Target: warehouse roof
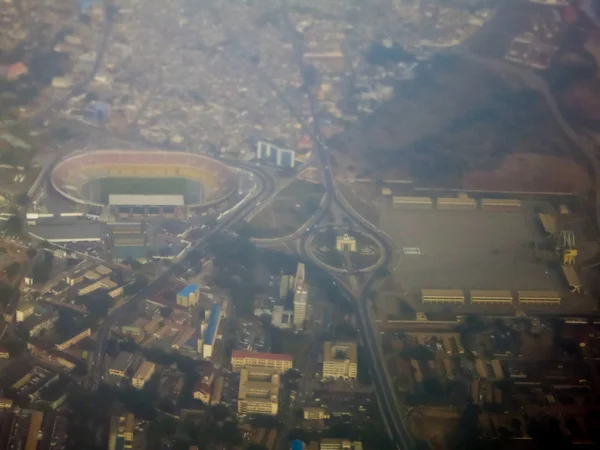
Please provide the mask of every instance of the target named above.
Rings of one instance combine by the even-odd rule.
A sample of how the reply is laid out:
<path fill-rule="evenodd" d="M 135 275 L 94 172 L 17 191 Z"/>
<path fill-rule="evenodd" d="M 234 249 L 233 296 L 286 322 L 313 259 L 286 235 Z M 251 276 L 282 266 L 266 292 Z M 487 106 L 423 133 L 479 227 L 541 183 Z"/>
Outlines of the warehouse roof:
<path fill-rule="evenodd" d="M 545 291 L 527 290 L 518 291 L 519 298 L 526 298 L 555 299 L 561 297 L 559 292 L 555 291 Z"/>
<path fill-rule="evenodd" d="M 471 297 L 474 298 L 512 298 L 512 294 L 510 290 L 471 290 Z"/>
<path fill-rule="evenodd" d="M 449 290 L 439 289 L 421 289 L 421 293 L 423 297 L 464 297 L 464 294 L 462 290 L 453 289 Z"/>

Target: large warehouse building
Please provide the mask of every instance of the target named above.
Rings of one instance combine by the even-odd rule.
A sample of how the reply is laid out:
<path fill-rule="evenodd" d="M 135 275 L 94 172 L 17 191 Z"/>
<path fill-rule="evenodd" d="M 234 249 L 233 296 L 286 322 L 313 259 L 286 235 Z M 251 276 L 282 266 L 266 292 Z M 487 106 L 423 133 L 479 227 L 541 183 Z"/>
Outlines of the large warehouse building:
<path fill-rule="evenodd" d="M 64 198 L 84 209 L 109 207 L 118 219 L 151 217 L 155 216 L 170 217 L 186 217 L 208 212 L 221 210 L 231 206 L 233 195 L 237 190 L 237 175 L 220 161 L 201 154 L 172 151 L 142 150 L 96 150 L 85 152 L 76 152 L 65 157 L 53 168 L 50 178 L 53 189 Z"/>

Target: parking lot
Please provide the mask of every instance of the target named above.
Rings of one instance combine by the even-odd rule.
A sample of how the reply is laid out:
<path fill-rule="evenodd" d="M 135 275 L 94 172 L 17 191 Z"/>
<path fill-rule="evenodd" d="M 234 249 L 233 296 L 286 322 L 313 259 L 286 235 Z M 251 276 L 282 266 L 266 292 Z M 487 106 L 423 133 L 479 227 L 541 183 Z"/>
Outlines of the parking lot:
<path fill-rule="evenodd" d="M 563 285 L 558 273 L 548 268 L 546 263 L 537 260 L 531 246 L 532 241 L 541 242 L 544 238 L 536 227 L 533 215 L 518 213 L 485 212 L 481 211 L 397 210 L 382 208 L 380 225 L 394 240 L 398 248 L 396 263 L 392 268 L 395 283 L 411 295 L 423 288 L 457 289 L 563 290 Z"/>

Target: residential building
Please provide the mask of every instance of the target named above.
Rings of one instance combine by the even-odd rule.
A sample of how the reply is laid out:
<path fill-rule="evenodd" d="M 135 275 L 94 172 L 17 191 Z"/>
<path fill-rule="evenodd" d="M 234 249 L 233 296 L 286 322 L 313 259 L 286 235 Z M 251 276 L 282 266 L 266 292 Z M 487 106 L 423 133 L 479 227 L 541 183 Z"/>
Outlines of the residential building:
<path fill-rule="evenodd" d="M 332 342 L 328 341 L 324 343 L 323 374 L 323 378 L 333 378 L 356 379 L 357 375 L 357 346 L 355 342 Z"/>
<path fill-rule="evenodd" d="M 132 379 L 132 385 L 137 389 L 142 389 L 147 381 L 151 378 L 155 371 L 155 364 L 148 361 L 144 361 L 137 370 Z"/>
<path fill-rule="evenodd" d="M 126 352 L 120 352 L 113 362 L 109 368 L 109 374 L 121 377 L 124 377 L 126 372 L 129 368 L 132 362 L 133 357 L 132 353 Z"/>
<path fill-rule="evenodd" d="M 277 415 L 278 407 L 280 380 L 280 374 L 277 369 L 267 368 L 245 368 L 241 370 L 238 398 L 238 415 L 243 417 L 249 414 L 254 414 Z"/>
<path fill-rule="evenodd" d="M 177 297 L 176 300 L 178 305 L 186 307 L 194 307 L 197 305 L 199 296 L 199 288 L 198 284 L 190 284 L 177 293 Z"/>
<path fill-rule="evenodd" d="M 265 161 L 276 166 L 292 168 L 295 166 L 295 159 L 296 154 L 294 150 L 282 148 L 263 141 L 258 141 L 256 148 L 256 155 L 257 159 Z"/>
<path fill-rule="evenodd" d="M 135 415 L 129 413 L 124 416 L 111 416 L 108 444 L 108 450 L 131 449 L 133 446 L 133 442 L 135 430 Z"/>
<path fill-rule="evenodd" d="M 329 418 L 329 414 L 326 413 L 324 408 L 320 407 L 305 407 L 303 410 L 303 416 L 305 420 L 321 420 Z"/>
<path fill-rule="evenodd" d="M 76 335 L 64 342 L 60 344 L 56 344 L 56 348 L 61 351 L 66 349 L 73 345 L 74 345 L 87 337 L 91 336 L 91 329 L 89 328 Z"/>
<path fill-rule="evenodd" d="M 283 354 L 266 353 L 235 350 L 232 353 L 232 357 L 231 361 L 233 370 L 240 371 L 245 368 L 249 368 L 262 367 L 277 370 L 280 375 L 293 368 L 293 359 L 291 355 Z"/>
<path fill-rule="evenodd" d="M 28 317 L 32 315 L 34 311 L 34 304 L 30 302 L 23 302 L 18 304 L 16 311 L 16 322 L 22 322 Z"/>
<path fill-rule="evenodd" d="M 0 409 L 11 409 L 13 405 L 13 400 L 9 398 L 0 398 Z"/>
<path fill-rule="evenodd" d="M 50 310 L 38 314 L 35 310 L 33 315 L 24 320 L 24 325 L 29 331 L 30 336 L 34 337 L 39 335 L 43 330 L 48 330 L 52 328 L 54 324 L 58 319 L 59 316 L 57 312 Z"/>
<path fill-rule="evenodd" d="M 352 441 L 344 439 L 324 438 L 320 440 L 320 450 L 362 450 L 363 448 L 362 442 L 356 441 Z"/>

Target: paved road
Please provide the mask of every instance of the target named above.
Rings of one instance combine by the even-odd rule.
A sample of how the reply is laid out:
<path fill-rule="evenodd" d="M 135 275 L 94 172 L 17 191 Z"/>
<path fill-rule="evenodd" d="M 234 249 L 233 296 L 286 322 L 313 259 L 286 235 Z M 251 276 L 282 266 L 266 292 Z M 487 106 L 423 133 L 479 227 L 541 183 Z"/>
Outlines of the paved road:
<path fill-rule="evenodd" d="M 399 448 L 408 449 L 413 448 L 413 443 L 407 431 L 399 410 L 394 388 L 387 375 L 380 349 L 368 313 L 368 295 L 373 284 L 376 280 L 373 276 L 368 282 L 359 296 L 343 285 L 344 292 L 351 304 L 355 306 L 359 322 L 361 336 L 369 351 L 370 363 L 374 376 L 374 382 L 384 420 L 390 433 L 390 437 Z M 356 212 L 337 189 L 327 150 L 320 139 L 322 135 L 316 113 L 319 109 L 318 103 L 309 86 L 305 81 L 303 88 L 309 102 L 312 119 L 310 133 L 316 155 L 316 162 L 321 173 L 326 191 L 325 198 L 321 205 L 322 211 L 331 212 L 336 208 L 344 214 L 347 218 L 372 235 L 379 241 L 384 253 L 383 268 L 389 264 L 393 255 L 393 245 L 386 235 Z M 291 40 L 295 60 L 303 76 L 309 72 L 303 58 L 303 42 L 287 15 L 288 6 L 286 0 L 282 0 L 283 18 Z M 327 213 L 322 213 L 316 222 L 317 225 Z"/>
<path fill-rule="evenodd" d="M 220 220 L 217 225 L 191 247 L 178 264 L 174 264 L 166 271 L 126 303 L 115 309 L 105 320 L 97 332 L 97 346 L 93 362 L 93 369 L 90 374 L 91 386 L 95 388 L 102 377 L 106 366 L 106 346 L 111 328 L 126 316 L 134 312 L 139 302 L 146 299 L 165 285 L 171 277 L 187 263 L 193 250 L 204 248 L 210 238 L 238 222 L 248 215 L 258 202 L 264 201 L 275 192 L 275 182 L 271 177 L 254 167 L 241 164 L 231 164 L 245 169 L 253 173 L 259 185 L 257 190 L 254 194 L 247 198 L 245 202 Z"/>

